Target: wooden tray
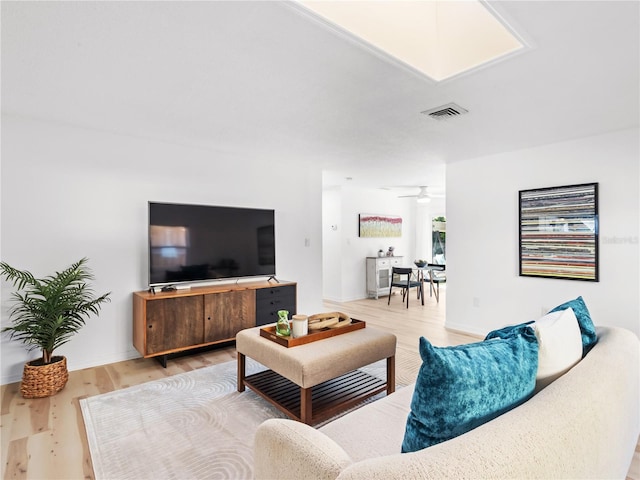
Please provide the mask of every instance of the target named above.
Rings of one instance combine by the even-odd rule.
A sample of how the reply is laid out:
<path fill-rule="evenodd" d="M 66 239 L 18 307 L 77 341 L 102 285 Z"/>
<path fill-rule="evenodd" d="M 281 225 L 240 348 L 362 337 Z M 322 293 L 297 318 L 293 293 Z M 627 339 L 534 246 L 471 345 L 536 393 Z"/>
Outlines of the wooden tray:
<path fill-rule="evenodd" d="M 301 337 L 294 338 L 291 336 L 282 337 L 275 334 L 276 325 L 265 327 L 260 329 L 260 336 L 263 337 L 288 348 L 305 344 L 361 329 L 366 327 L 366 322 L 352 318 L 352 323 L 343 327 L 333 328 L 328 327 L 313 332 Z"/>

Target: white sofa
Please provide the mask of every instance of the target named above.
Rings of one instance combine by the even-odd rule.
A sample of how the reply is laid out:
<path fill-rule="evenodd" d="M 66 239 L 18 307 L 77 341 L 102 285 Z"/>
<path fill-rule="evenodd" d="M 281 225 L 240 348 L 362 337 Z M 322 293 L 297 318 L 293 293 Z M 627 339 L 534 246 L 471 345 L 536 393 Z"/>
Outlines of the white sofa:
<path fill-rule="evenodd" d="M 255 479 L 356 479 L 531 478 L 557 479 L 580 478 L 626 478 L 640 431 L 639 364 L 640 341 L 632 332 L 621 328 L 601 327 L 597 329 L 599 341 L 593 349 L 574 367 L 522 405 L 463 435 L 417 452 L 401 454 L 400 451 L 414 386 L 404 387 L 391 395 L 354 411 L 318 429 L 290 420 L 274 419 L 264 422 L 255 433 Z"/>

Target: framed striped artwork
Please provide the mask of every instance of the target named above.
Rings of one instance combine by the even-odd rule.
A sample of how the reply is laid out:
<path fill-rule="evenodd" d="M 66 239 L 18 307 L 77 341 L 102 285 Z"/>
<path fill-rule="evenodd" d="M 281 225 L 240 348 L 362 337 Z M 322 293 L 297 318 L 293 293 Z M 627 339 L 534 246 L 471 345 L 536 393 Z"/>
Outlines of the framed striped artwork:
<path fill-rule="evenodd" d="M 590 281 L 599 282 L 598 267 L 598 183 L 582 184 L 519 191 L 519 253 L 520 259 L 519 276 L 525 276 Z"/>

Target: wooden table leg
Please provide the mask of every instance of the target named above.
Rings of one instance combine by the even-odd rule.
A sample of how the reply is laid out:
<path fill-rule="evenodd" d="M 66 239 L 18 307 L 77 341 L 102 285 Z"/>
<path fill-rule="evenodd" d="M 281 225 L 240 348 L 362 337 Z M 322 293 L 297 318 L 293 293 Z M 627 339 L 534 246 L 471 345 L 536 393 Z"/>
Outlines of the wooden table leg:
<path fill-rule="evenodd" d="M 439 302 L 439 286 L 437 290 L 436 288 L 436 284 L 433 282 L 433 278 L 431 278 L 431 288 L 434 290 L 432 290 L 436 298 L 437 302 Z"/>
<path fill-rule="evenodd" d="M 417 288 L 417 298 L 421 300 L 421 304 L 424 305 L 424 273 L 423 269 L 419 268 L 417 272 L 417 281 L 419 282 L 419 286 Z"/>
<path fill-rule="evenodd" d="M 387 396 L 395 391 L 395 355 L 387 358 Z"/>
<path fill-rule="evenodd" d="M 306 424 L 311 424 L 312 414 L 312 387 L 306 388 L 300 387 L 300 417 L 302 422 Z"/>
<path fill-rule="evenodd" d="M 241 392 L 245 391 L 245 374 L 246 358 L 244 354 L 237 352 L 237 391 Z"/>

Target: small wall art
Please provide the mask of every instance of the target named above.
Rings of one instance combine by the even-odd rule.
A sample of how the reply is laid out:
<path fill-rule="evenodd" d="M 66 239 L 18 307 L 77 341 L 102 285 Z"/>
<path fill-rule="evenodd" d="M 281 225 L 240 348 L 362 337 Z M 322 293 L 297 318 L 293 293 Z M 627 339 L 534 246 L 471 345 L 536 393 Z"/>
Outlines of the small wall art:
<path fill-rule="evenodd" d="M 598 267 L 598 183 L 583 184 L 526 190 L 519 191 L 519 234 L 520 276 L 542 277 L 599 282 Z"/>
<path fill-rule="evenodd" d="M 402 231 L 402 219 L 400 216 L 396 216 L 373 214 L 359 214 L 359 237 L 401 237 Z"/>

